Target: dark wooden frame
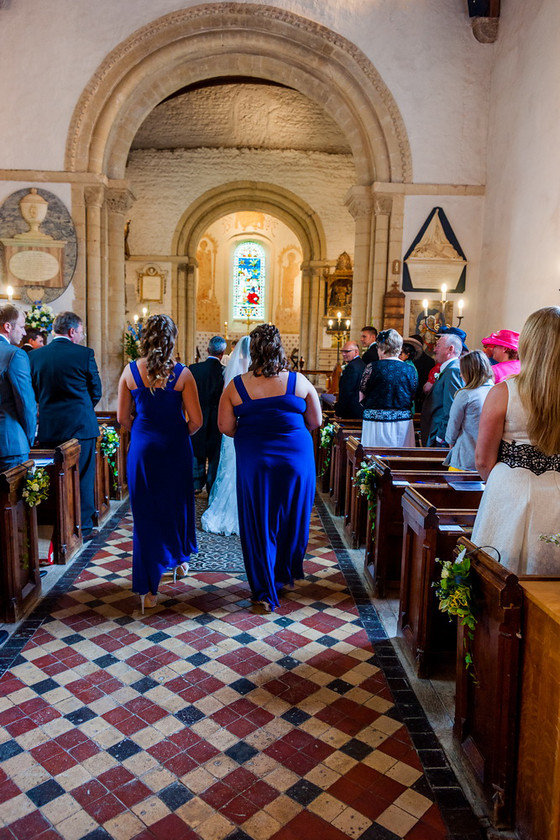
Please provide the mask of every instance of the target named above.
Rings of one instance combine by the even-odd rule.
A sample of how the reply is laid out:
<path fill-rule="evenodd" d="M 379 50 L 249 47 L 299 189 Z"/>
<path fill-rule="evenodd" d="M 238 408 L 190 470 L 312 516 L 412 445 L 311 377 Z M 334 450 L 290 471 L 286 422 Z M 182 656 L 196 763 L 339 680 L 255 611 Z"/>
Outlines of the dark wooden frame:
<path fill-rule="evenodd" d="M 53 525 L 53 564 L 64 565 L 79 549 L 83 543 L 81 528 L 79 460 L 80 454 L 80 444 L 76 439 L 72 439 L 53 449 L 33 448 L 30 454 L 33 459 L 51 459 L 51 463 L 45 467 L 50 480 L 50 497 L 39 505 L 37 511 L 37 517 L 39 525 Z"/>
<path fill-rule="evenodd" d="M 22 619 L 41 594 L 41 580 L 39 572 L 37 520 L 36 507 L 29 507 L 22 497 L 29 468 L 33 467 L 33 462 L 29 460 L 0 474 L 0 551 L 1 555 L 0 574 L 0 620 L 7 623 L 15 623 Z M 26 557 L 28 562 L 26 567 L 24 564 Z"/>

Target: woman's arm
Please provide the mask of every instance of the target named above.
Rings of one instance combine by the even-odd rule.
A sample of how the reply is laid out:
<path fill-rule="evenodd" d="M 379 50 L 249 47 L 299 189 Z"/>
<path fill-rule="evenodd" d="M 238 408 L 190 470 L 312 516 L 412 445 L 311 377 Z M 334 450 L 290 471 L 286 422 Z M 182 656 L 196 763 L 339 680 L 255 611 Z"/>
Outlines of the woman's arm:
<path fill-rule="evenodd" d="M 182 397 L 183 411 L 188 424 L 189 435 L 192 435 L 201 428 L 203 420 L 196 383 L 192 374 L 186 366 L 182 372 L 178 384 L 181 384 L 180 380 L 183 379 Z"/>
<path fill-rule="evenodd" d="M 237 419 L 234 413 L 232 399 L 231 401 L 232 394 L 237 393 L 232 379 L 226 387 L 220 399 L 218 410 L 218 427 L 220 432 L 230 437 L 234 437 L 237 427 Z"/>
<path fill-rule="evenodd" d="M 131 392 L 127 383 L 127 373 L 130 367 L 127 365 L 120 377 L 118 388 L 117 420 L 122 427 L 130 431 L 134 419 L 132 414 L 133 402 Z"/>
<path fill-rule="evenodd" d="M 305 396 L 306 405 L 306 409 L 304 413 L 304 421 L 309 431 L 312 431 L 320 426 L 322 422 L 322 412 L 318 396 L 315 388 L 300 372 L 297 376 L 303 378 L 307 384 L 307 392 Z"/>
<path fill-rule="evenodd" d="M 476 468 L 485 481 L 497 462 L 500 443 L 503 433 L 508 402 L 508 391 L 505 382 L 492 387 L 483 405 L 480 421 L 475 456 Z"/>

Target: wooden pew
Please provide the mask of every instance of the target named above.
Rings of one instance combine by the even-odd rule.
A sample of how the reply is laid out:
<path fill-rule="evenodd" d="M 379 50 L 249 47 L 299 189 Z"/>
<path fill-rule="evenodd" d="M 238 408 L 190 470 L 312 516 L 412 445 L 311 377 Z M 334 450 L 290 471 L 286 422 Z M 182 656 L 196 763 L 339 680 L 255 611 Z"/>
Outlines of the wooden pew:
<path fill-rule="evenodd" d="M 116 412 L 106 412 L 96 411 L 96 415 L 100 426 L 104 424 L 110 426 L 116 430 L 119 435 L 120 444 L 117 454 L 116 463 L 118 475 L 114 475 L 110 467 L 110 499 L 122 500 L 127 497 L 128 493 L 127 468 L 127 455 L 130 442 L 130 432 L 122 427 L 117 421 Z"/>
<path fill-rule="evenodd" d="M 482 495 L 482 483 L 466 479 L 461 482 L 466 486 L 479 484 L 480 489 L 458 489 L 448 484 L 425 486 L 421 493 L 413 487 L 406 487 L 402 498 L 403 520 L 403 538 L 398 632 L 403 638 L 418 676 L 422 678 L 426 677 L 445 652 L 455 651 L 457 628 L 438 607 L 438 601 L 432 583 L 440 578 L 441 566 L 435 562 L 452 559 L 457 540 L 471 532 Z"/>
<path fill-rule="evenodd" d="M 39 572 L 37 518 L 37 508 L 28 506 L 21 496 L 25 486 L 28 470 L 34 463 L 29 460 L 0 474 L 0 554 L 1 558 L 0 571 L 0 620 L 7 623 L 13 623 L 19 621 L 41 595 L 41 581 Z"/>
<path fill-rule="evenodd" d="M 330 499 L 334 515 L 339 516 L 343 512 L 346 488 L 346 475 L 347 465 L 346 446 L 348 438 L 352 436 L 359 438 L 362 424 L 361 420 L 351 419 L 337 419 L 332 423 L 335 427 L 335 436 L 332 451 L 330 469 L 329 491 Z"/>
<path fill-rule="evenodd" d="M 95 465 L 94 500 L 95 511 L 92 518 L 95 526 L 100 526 L 110 513 L 111 480 L 109 466 L 106 456 L 101 450 L 100 443 L 100 437 L 96 442 Z"/>
<path fill-rule="evenodd" d="M 368 515 L 365 537 L 365 552 L 364 571 L 373 586 L 376 596 L 382 598 L 386 596 L 388 588 L 399 589 L 401 576 L 402 528 L 403 519 L 401 501 L 405 486 L 404 482 L 415 482 L 421 485 L 445 482 L 450 475 L 443 462 L 448 450 L 410 449 L 403 449 L 387 453 L 379 449 L 375 455 L 369 455 L 369 460 L 375 470 L 377 483 L 376 505 L 373 519 Z"/>
<path fill-rule="evenodd" d="M 468 642 L 473 661 L 476 681 L 466 671 L 464 664 L 466 631 L 460 624 L 457 630 L 457 664 L 456 701 L 454 735 L 463 753 L 479 781 L 491 811 L 495 828 L 509 828 L 513 823 L 519 714 L 518 702 L 521 652 L 523 591 L 517 577 L 502 566 L 492 557 L 462 537 L 461 541 L 467 548 L 470 554 L 474 612 L 478 619 L 473 640 Z"/>
<path fill-rule="evenodd" d="M 80 445 L 75 438 L 53 449 L 33 448 L 30 454 L 35 461 L 46 461 L 45 465 L 50 481 L 50 496 L 37 507 L 38 525 L 48 525 L 53 527 L 53 563 L 63 565 L 76 553 L 83 543 L 81 529 L 79 468 Z"/>

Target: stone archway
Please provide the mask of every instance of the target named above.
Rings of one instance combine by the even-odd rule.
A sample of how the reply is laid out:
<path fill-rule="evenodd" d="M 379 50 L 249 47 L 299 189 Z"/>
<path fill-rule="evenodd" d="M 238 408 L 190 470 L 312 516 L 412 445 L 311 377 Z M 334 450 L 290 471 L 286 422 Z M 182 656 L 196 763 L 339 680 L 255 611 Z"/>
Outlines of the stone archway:
<path fill-rule="evenodd" d="M 132 140 L 144 119 L 159 102 L 179 89 L 204 81 L 230 77 L 262 79 L 291 87 L 318 104 L 336 121 L 347 139 L 355 164 L 356 182 L 346 201 L 356 223 L 354 258 L 354 297 L 355 319 L 380 315 L 391 254 L 399 256 L 402 231 L 402 208 L 389 196 L 384 196 L 379 184 L 412 180 L 411 153 L 403 121 L 393 97 L 368 58 L 351 42 L 321 25 L 290 12 L 267 5 L 213 3 L 183 9 L 164 16 L 139 29 L 109 53 L 95 73 L 76 105 L 68 133 L 65 162 L 66 171 L 91 174 L 100 186 L 73 189 L 73 211 L 84 220 L 89 334 L 95 336 L 92 343 L 101 356 L 108 383 L 115 377 L 120 363 L 120 345 L 124 315 L 124 262 L 122 232 L 130 199 L 125 178 L 126 163 Z M 107 349 L 101 347 L 101 333 L 108 337 Z"/>
<path fill-rule="evenodd" d="M 327 263 L 325 234 L 320 220 L 309 205 L 294 194 L 274 184 L 243 181 L 225 184 L 206 193 L 186 209 L 177 225 L 173 239 L 172 254 L 186 257 L 184 264 L 177 264 L 172 281 L 172 291 L 174 314 L 184 343 L 180 349 L 184 357 L 194 358 L 195 324 L 196 250 L 198 241 L 206 228 L 219 217 L 241 210 L 255 210 L 277 217 L 292 230 L 300 243 L 303 251 L 301 324 L 301 351 L 312 367 L 316 366 L 320 305 L 322 291 L 321 276 L 323 268 Z"/>

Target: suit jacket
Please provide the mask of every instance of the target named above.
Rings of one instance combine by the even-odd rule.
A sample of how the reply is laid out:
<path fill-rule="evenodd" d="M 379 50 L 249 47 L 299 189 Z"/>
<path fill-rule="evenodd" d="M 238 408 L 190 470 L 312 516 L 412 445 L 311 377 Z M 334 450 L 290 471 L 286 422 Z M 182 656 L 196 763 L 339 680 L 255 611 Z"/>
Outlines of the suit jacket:
<path fill-rule="evenodd" d="M 362 359 L 365 365 L 369 364 L 374 361 L 378 361 L 379 359 L 377 347 L 377 342 L 374 342 L 365 352 L 362 356 Z"/>
<path fill-rule="evenodd" d="M 360 419 L 363 415 L 363 408 L 359 402 L 359 395 L 361 378 L 366 365 L 361 357 L 357 356 L 346 365 L 340 379 L 338 399 L 334 406 L 335 411 L 338 416 L 342 418 L 355 418 Z"/>
<path fill-rule="evenodd" d="M 93 349 L 73 343 L 67 338 L 56 338 L 49 345 L 39 348 L 29 355 L 33 385 L 39 406 L 39 422 L 38 437 L 42 446 L 58 445 L 74 437 L 78 439 L 90 439 L 99 436 L 99 427 L 94 408 L 102 396 L 102 388 Z"/>
<path fill-rule="evenodd" d="M 224 367 L 218 359 L 211 357 L 202 362 L 189 366 L 196 382 L 203 418 L 202 428 L 191 438 L 194 456 L 199 459 L 212 458 L 221 443 L 221 434 L 218 429 L 217 419 L 218 415 L 218 406 L 224 385 Z"/>
<path fill-rule="evenodd" d="M 27 355 L 22 349 L 8 343 L 4 338 L 0 338 L 0 455 L 4 457 L 21 454 L 25 460 L 34 441 L 37 419 L 37 408 L 31 380 L 29 360 Z"/>
<path fill-rule="evenodd" d="M 425 398 L 422 410 L 422 440 L 424 445 L 431 446 L 444 446 L 445 436 L 451 408 L 454 396 L 458 389 L 462 388 L 464 383 L 460 373 L 459 359 L 453 359 L 439 376 L 430 392 Z"/>

